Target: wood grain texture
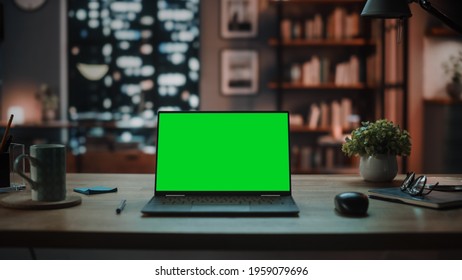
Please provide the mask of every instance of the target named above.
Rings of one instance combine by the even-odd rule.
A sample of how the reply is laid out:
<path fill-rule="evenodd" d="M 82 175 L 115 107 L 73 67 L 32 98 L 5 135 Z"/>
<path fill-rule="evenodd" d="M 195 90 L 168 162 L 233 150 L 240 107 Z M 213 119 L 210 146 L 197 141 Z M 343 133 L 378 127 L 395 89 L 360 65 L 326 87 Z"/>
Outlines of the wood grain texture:
<path fill-rule="evenodd" d="M 32 196 L 30 191 L 12 193 L 6 196 L 0 198 L 0 206 L 7 208 L 19 209 L 30 210 L 45 210 L 66 208 L 75 206 L 81 204 L 81 197 L 74 195 L 67 195 L 65 199 L 61 201 L 55 201 L 51 202 L 45 201 L 34 201 L 30 198 Z"/>
<path fill-rule="evenodd" d="M 294 197 L 301 211 L 299 217 L 280 217 L 276 218 L 258 217 L 249 218 L 229 217 L 144 217 L 139 211 L 152 196 L 154 185 L 154 175 L 114 174 L 69 174 L 67 180 L 69 193 L 75 187 L 102 186 L 117 187 L 119 192 L 90 196 L 75 194 L 82 197 L 82 204 L 72 208 L 42 211 L 29 211 L 0 208 L 0 246 L 67 247 L 90 248 L 178 249 L 227 249 L 231 250 L 244 249 L 277 250 L 341 250 L 444 249 L 462 249 L 462 223 L 459 222 L 462 217 L 462 209 L 457 209 L 442 211 L 370 199 L 368 217 L 358 218 L 343 217 L 334 210 L 334 198 L 337 193 L 348 191 L 357 191 L 367 193 L 368 189 L 399 185 L 402 175 L 392 183 L 381 184 L 364 182 L 358 175 L 292 175 L 292 185 Z M 127 204 L 121 215 L 116 215 L 115 210 L 122 199 L 127 199 Z"/>

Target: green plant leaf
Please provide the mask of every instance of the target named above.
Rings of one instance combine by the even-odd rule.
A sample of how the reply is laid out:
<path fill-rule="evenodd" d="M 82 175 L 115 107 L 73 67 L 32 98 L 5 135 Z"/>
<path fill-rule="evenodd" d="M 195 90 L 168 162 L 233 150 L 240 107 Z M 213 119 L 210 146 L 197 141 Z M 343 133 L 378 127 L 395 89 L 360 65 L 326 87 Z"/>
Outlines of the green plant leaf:
<path fill-rule="evenodd" d="M 386 119 L 382 119 L 375 122 L 362 122 L 362 126 L 352 131 L 351 136 L 346 138 L 345 142 L 342 146 L 342 151 L 348 156 L 374 156 L 380 154 L 385 154 L 405 156 L 410 155 L 411 147 L 410 135 L 406 130 L 402 130 L 396 125 Z"/>

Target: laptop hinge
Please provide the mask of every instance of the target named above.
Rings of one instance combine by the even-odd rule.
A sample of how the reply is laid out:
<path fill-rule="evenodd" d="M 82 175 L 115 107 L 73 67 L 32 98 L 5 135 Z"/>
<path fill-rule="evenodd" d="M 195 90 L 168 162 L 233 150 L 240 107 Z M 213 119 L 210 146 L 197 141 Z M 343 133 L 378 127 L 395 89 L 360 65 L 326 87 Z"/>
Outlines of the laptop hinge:
<path fill-rule="evenodd" d="M 268 194 L 266 195 L 260 195 L 263 197 L 278 197 L 281 195 L 274 194 L 270 194 L 272 195 Z"/>
<path fill-rule="evenodd" d="M 184 197 L 185 195 L 184 194 L 180 195 L 179 194 L 176 194 L 172 195 L 164 195 L 167 197 Z"/>

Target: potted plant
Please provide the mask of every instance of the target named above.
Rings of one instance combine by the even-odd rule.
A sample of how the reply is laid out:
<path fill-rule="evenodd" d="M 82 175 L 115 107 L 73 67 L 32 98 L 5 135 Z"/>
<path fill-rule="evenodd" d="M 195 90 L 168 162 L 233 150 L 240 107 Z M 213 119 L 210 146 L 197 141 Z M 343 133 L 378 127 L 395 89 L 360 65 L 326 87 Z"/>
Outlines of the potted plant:
<path fill-rule="evenodd" d="M 374 122 L 362 122 L 362 126 L 352 131 L 351 136 L 346 138 L 346 142 L 342 146 L 342 151 L 349 156 L 360 156 L 360 174 L 366 181 L 381 182 L 389 181 L 393 180 L 397 173 L 397 156 L 406 156 L 410 155 L 411 148 L 410 135 L 406 130 L 402 130 L 392 122 L 385 119 L 381 119 Z"/>
<path fill-rule="evenodd" d="M 446 74 L 450 75 L 451 81 L 446 86 L 446 90 L 449 96 L 453 99 L 459 99 L 462 91 L 462 82 L 461 84 L 462 78 L 462 51 L 459 51 L 458 56 L 451 55 L 449 58 L 449 61 L 443 63 L 443 67 Z"/>

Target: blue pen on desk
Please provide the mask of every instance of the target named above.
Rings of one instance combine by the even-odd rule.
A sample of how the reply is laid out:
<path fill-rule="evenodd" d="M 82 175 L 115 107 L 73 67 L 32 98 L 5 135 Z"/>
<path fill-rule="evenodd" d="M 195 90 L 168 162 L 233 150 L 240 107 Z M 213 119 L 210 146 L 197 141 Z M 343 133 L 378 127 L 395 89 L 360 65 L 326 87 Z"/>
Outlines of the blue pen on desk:
<path fill-rule="evenodd" d="M 116 213 L 119 214 L 121 213 L 124 208 L 126 204 L 126 199 L 125 199 L 123 200 L 122 200 L 116 210 Z"/>

